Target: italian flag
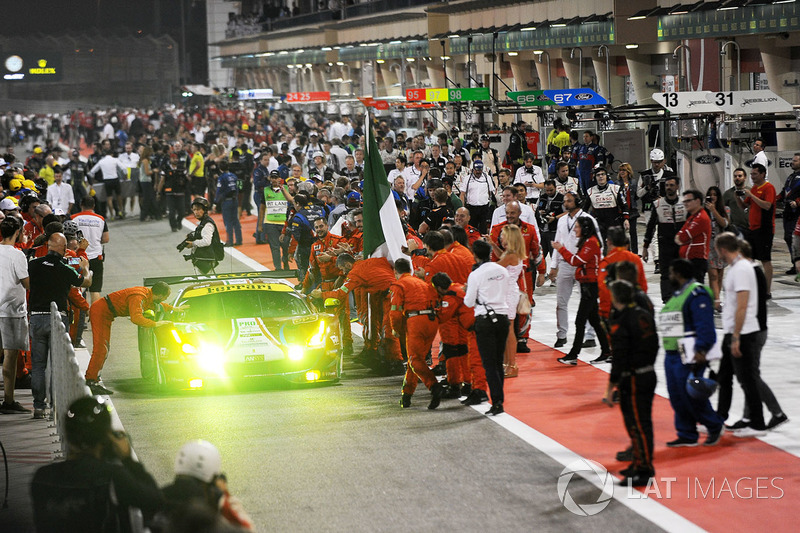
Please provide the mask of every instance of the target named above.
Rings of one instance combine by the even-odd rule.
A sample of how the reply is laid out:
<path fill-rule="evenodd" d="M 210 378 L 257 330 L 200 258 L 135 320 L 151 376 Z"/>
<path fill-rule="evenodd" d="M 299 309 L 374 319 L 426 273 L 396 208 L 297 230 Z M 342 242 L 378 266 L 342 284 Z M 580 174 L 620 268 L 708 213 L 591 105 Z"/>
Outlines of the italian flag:
<path fill-rule="evenodd" d="M 395 202 L 379 152 L 375 138 L 369 113 L 367 113 L 365 122 L 366 130 L 363 194 L 363 249 L 364 257 L 386 257 L 392 262 L 401 258 L 410 259 L 400 250 L 407 243 Z"/>

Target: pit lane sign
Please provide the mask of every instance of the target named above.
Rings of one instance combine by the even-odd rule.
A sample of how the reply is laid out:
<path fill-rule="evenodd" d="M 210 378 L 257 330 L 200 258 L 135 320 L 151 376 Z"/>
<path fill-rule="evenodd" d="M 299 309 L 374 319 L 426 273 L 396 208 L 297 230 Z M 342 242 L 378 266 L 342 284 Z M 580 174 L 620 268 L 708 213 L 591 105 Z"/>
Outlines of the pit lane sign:
<path fill-rule="evenodd" d="M 672 113 L 679 114 L 710 113 L 718 113 L 722 112 L 732 115 L 776 113 L 784 113 L 793 111 L 792 105 L 770 90 L 754 90 L 750 91 L 733 91 L 723 92 L 701 91 L 669 92 L 653 94 L 653 99 Z"/>
<path fill-rule="evenodd" d="M 606 99 L 591 89 L 587 88 L 581 88 L 579 89 L 543 90 L 512 92 L 506 93 L 509 98 L 522 106 L 556 106 L 566 107 L 592 105 L 604 105 L 608 103 Z"/>

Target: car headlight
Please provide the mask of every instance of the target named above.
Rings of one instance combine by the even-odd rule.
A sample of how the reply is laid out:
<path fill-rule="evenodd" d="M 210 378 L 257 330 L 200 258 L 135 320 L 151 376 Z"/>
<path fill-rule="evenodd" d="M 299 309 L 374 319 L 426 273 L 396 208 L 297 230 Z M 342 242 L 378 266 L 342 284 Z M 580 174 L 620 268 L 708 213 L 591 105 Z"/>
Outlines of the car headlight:
<path fill-rule="evenodd" d="M 225 372 L 224 366 L 225 358 L 224 351 L 221 347 L 213 345 L 201 344 L 196 353 L 195 360 L 198 366 L 205 371 L 219 375 L 223 375 Z"/>
<path fill-rule="evenodd" d="M 287 355 L 290 361 L 299 361 L 303 359 L 304 355 L 304 351 L 302 347 L 298 346 L 291 346 L 288 348 Z"/>
<path fill-rule="evenodd" d="M 323 346 L 325 342 L 325 332 L 326 334 L 325 323 L 322 319 L 319 324 L 319 328 L 317 332 L 307 341 L 307 346 L 311 348 L 319 348 Z"/>

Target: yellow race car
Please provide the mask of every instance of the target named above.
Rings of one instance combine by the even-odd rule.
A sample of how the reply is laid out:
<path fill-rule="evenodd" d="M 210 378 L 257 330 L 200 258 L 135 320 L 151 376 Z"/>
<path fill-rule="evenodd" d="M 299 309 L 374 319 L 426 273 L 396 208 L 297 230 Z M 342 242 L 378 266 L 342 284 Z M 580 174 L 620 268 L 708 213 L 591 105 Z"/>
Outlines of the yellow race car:
<path fill-rule="evenodd" d="M 161 280 L 171 285 L 184 285 L 175 295 L 171 305 L 185 309 L 169 313 L 155 312 L 151 317 L 156 320 L 171 320 L 172 324 L 155 328 L 139 328 L 138 342 L 142 377 L 162 388 L 197 389 L 213 381 L 247 378 L 278 377 L 293 383 L 338 382 L 342 368 L 342 350 L 338 319 L 333 315 L 318 311 L 311 299 L 299 293 L 283 278 L 292 273 L 277 271 L 198 275 L 145 279 L 145 287 Z"/>

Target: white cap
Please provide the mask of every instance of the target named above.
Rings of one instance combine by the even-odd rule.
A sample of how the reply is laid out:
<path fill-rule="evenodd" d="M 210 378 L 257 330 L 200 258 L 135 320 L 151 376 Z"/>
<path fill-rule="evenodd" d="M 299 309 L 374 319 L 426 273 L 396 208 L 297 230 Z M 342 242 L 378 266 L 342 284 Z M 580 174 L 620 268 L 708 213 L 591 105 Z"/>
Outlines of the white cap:
<path fill-rule="evenodd" d="M 312 156 L 314 158 L 319 157 L 324 158 L 325 156 L 323 152 L 319 151 L 315 151 Z"/>
<path fill-rule="evenodd" d="M 53 210 L 53 214 L 57 216 L 63 216 L 66 214 L 62 208 L 56 208 Z"/>
<path fill-rule="evenodd" d="M 665 155 L 663 151 L 660 149 L 656 148 L 652 150 L 651 149 L 649 156 L 650 156 L 650 160 L 659 161 L 663 160 L 665 159 Z"/>
<path fill-rule="evenodd" d="M 175 465 L 175 474 L 190 476 L 210 484 L 221 471 L 221 456 L 217 448 L 212 444 L 204 440 L 196 440 L 185 444 L 180 450 L 176 458 Z"/>
<path fill-rule="evenodd" d="M 4 198 L 0 203 L 0 210 L 10 210 L 19 209 L 17 205 L 9 198 Z"/>

